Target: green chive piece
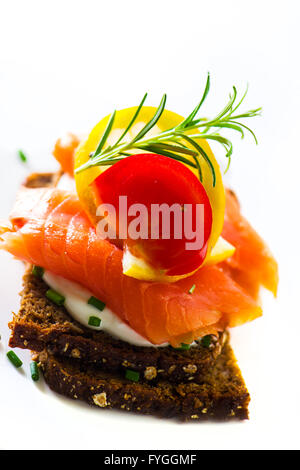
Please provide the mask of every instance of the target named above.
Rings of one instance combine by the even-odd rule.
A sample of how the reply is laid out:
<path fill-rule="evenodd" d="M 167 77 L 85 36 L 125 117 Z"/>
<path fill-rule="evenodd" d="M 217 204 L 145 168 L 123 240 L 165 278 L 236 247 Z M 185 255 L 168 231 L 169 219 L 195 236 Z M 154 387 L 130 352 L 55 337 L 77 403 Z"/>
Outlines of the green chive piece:
<path fill-rule="evenodd" d="M 42 278 L 44 273 L 44 268 L 43 268 L 39 266 L 33 266 L 32 270 L 32 274 L 36 277 L 38 278 Z"/>
<path fill-rule="evenodd" d="M 31 377 L 33 381 L 38 381 L 39 379 L 39 371 L 38 366 L 36 361 L 32 361 L 30 364 L 30 367 Z"/>
<path fill-rule="evenodd" d="M 12 351 L 7 352 L 7 356 L 10 361 L 16 368 L 20 368 L 22 365 L 23 364 L 19 357 L 11 350 Z"/>
<path fill-rule="evenodd" d="M 101 319 L 98 317 L 94 316 L 90 316 L 88 321 L 88 325 L 92 326 L 99 327 L 101 323 Z"/>
<path fill-rule="evenodd" d="M 51 289 L 49 289 L 48 291 L 47 289 L 46 296 L 47 298 L 59 306 L 63 305 L 66 298 L 57 292 Z"/>
<path fill-rule="evenodd" d="M 195 290 L 196 286 L 194 283 L 191 288 L 189 290 L 189 294 L 193 294 L 194 290 Z"/>
<path fill-rule="evenodd" d="M 208 348 L 210 345 L 212 341 L 211 335 L 208 335 L 204 336 L 201 340 L 201 345 L 206 348 Z"/>
<path fill-rule="evenodd" d="M 126 379 L 130 380 L 134 382 L 138 382 L 140 377 L 140 373 L 139 372 L 128 369 L 126 369 L 125 375 Z"/>
<path fill-rule="evenodd" d="M 26 161 L 27 163 L 27 158 L 25 154 L 22 150 L 18 150 L 18 155 L 21 161 L 25 163 Z"/>
<path fill-rule="evenodd" d="M 179 351 L 185 350 L 189 350 L 190 348 L 190 344 L 181 343 L 181 346 L 177 348 L 172 348 Z"/>
<path fill-rule="evenodd" d="M 181 348 L 179 349 L 185 350 L 189 350 L 190 348 L 190 344 L 181 343 Z"/>
<path fill-rule="evenodd" d="M 88 301 L 88 305 L 89 304 L 93 306 L 98 309 L 98 310 L 103 311 L 106 305 L 106 304 L 97 298 L 93 296 L 91 296 Z"/>

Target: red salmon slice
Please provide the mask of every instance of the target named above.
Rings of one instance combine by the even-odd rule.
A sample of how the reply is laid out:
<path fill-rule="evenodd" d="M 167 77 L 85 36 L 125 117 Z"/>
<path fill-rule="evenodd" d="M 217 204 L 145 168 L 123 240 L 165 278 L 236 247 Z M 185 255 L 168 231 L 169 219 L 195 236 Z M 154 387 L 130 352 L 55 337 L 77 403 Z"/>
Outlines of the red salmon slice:
<path fill-rule="evenodd" d="M 75 152 L 80 142 L 79 138 L 75 135 L 71 133 L 67 133 L 64 137 L 60 138 L 56 141 L 55 146 L 53 150 L 53 155 L 59 163 L 63 171 L 67 173 L 71 176 L 74 176 L 74 158 Z"/>
<path fill-rule="evenodd" d="M 236 250 L 233 256 L 225 261 L 222 265 L 225 271 L 237 282 L 246 289 L 247 292 L 255 298 L 257 297 L 260 285 L 271 291 L 276 296 L 278 284 L 278 266 L 267 245 L 242 215 L 240 211 L 239 203 L 234 193 L 227 189 L 226 192 L 226 201 L 225 216 L 222 237 L 235 246 Z"/>
<path fill-rule="evenodd" d="M 108 241 L 99 238 L 75 194 L 57 189 L 25 189 L 19 197 L 10 219 L 11 227 L 4 225 L 0 228 L 0 246 L 21 260 L 40 266 L 57 274 L 82 285 L 107 304 L 117 315 L 137 332 L 154 344 L 169 342 L 177 347 L 182 342 L 190 342 L 204 334 L 214 333 L 228 326 L 236 326 L 252 320 L 261 315 L 262 311 L 253 298 L 218 265 L 203 267 L 190 277 L 174 283 L 145 282 L 123 275 L 122 270 L 122 251 Z M 193 294 L 188 293 L 194 283 L 195 287 Z"/>

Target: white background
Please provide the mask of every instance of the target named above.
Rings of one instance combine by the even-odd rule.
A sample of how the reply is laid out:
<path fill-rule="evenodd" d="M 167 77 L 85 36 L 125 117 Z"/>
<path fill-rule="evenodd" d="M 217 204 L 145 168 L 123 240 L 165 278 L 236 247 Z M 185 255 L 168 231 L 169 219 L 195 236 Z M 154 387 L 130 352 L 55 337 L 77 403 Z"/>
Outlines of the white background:
<path fill-rule="evenodd" d="M 298 1 L 178 1 L 174 0 L 122 1 L 0 1 L 0 217 L 7 217 L 19 182 L 29 170 L 56 168 L 50 152 L 56 138 L 65 131 L 86 132 L 102 117 L 114 109 L 137 104 L 146 90 L 150 92 L 149 104 L 157 105 L 163 91 L 168 93 L 168 108 L 184 115 L 194 106 L 202 91 L 208 69 L 212 79 L 211 91 L 204 110 L 208 115 L 221 109 L 233 84 L 242 92 L 248 81 L 250 86 L 245 108 L 264 106 L 263 116 L 251 122 L 260 141 L 257 148 L 249 136 L 243 141 L 233 138 L 235 148 L 228 182 L 238 193 L 244 212 L 269 244 L 280 263 L 280 286 L 277 301 L 264 294 L 264 317 L 232 332 L 232 342 L 252 398 L 250 422 L 223 424 L 182 424 L 116 412 L 95 410 L 52 394 L 42 381 L 37 385 L 32 382 L 28 370 L 29 352 L 16 351 L 24 361 L 24 371 L 15 370 L 5 356 L 9 334 L 7 325 L 12 310 L 17 311 L 22 266 L 5 253 L 0 255 L 0 330 L 2 337 L 0 345 L 0 448 L 184 449 L 299 448 L 299 267 L 299 185 L 300 155 L 299 10 Z M 29 155 L 29 165 L 22 165 L 15 154 L 20 147 Z M 222 159 L 222 151 L 215 147 L 216 155 Z"/>

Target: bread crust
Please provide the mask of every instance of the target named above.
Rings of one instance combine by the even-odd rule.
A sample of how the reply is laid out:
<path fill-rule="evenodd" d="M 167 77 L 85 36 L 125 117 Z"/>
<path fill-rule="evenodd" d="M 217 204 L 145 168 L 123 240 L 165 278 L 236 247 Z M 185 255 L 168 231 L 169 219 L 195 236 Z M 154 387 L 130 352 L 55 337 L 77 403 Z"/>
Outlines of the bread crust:
<path fill-rule="evenodd" d="M 248 419 L 248 405 L 250 398 L 231 348 L 227 341 L 214 366 L 205 375 L 203 384 L 198 384 L 194 382 L 174 384 L 168 381 L 159 380 L 154 386 L 144 382 L 134 383 L 119 375 L 114 374 L 92 367 L 84 367 L 74 360 L 55 357 L 44 350 L 37 358 L 46 382 L 53 391 L 72 399 L 83 401 L 94 407 L 106 409 L 113 408 L 166 418 L 176 418 L 184 421 L 189 420 L 198 421 L 210 419 L 221 420 L 237 419 L 241 420 Z"/>

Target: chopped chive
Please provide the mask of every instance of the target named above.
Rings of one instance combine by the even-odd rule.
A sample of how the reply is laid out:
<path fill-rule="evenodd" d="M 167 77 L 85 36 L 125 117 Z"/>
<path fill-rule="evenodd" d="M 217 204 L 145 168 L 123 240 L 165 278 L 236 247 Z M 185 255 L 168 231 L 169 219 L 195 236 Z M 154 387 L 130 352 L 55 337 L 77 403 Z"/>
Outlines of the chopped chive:
<path fill-rule="evenodd" d="M 7 356 L 11 363 L 17 368 L 21 367 L 23 363 L 22 362 L 18 356 L 13 352 L 15 351 L 9 351 L 8 353 L 7 351 Z"/>
<path fill-rule="evenodd" d="M 212 341 L 211 335 L 208 335 L 204 336 L 201 340 L 201 345 L 206 348 L 208 348 L 210 345 Z"/>
<path fill-rule="evenodd" d="M 33 266 L 32 271 L 32 273 L 35 277 L 42 278 L 42 277 L 44 273 L 44 268 L 43 268 L 39 266 Z"/>
<path fill-rule="evenodd" d="M 194 290 L 195 290 L 196 286 L 194 283 L 191 288 L 189 290 L 189 294 L 193 294 Z"/>
<path fill-rule="evenodd" d="M 51 289 L 49 289 L 48 291 L 47 289 L 46 296 L 47 298 L 52 301 L 59 306 L 63 305 L 66 298 L 57 292 Z"/>
<path fill-rule="evenodd" d="M 23 151 L 22 150 L 18 150 L 18 155 L 21 161 L 25 163 L 26 161 L 27 163 L 27 158 Z"/>
<path fill-rule="evenodd" d="M 88 325 L 92 326 L 99 327 L 101 323 L 101 319 L 98 317 L 94 316 L 90 316 L 88 321 Z"/>
<path fill-rule="evenodd" d="M 181 346 L 177 348 L 172 348 L 180 351 L 185 350 L 189 350 L 190 348 L 190 344 L 181 343 Z"/>
<path fill-rule="evenodd" d="M 39 371 L 38 366 L 36 361 L 32 361 L 30 364 L 30 367 L 31 377 L 33 381 L 38 381 L 39 379 Z"/>
<path fill-rule="evenodd" d="M 128 369 L 126 369 L 125 376 L 127 379 L 136 382 L 138 382 L 140 377 L 140 373 L 139 372 Z"/>
<path fill-rule="evenodd" d="M 88 305 L 89 304 L 93 306 L 98 309 L 98 310 L 103 311 L 106 305 L 106 304 L 97 298 L 93 296 L 91 296 L 88 301 Z"/>
<path fill-rule="evenodd" d="M 189 350 L 190 348 L 190 344 L 181 343 L 181 348 L 179 349 L 185 350 Z"/>

